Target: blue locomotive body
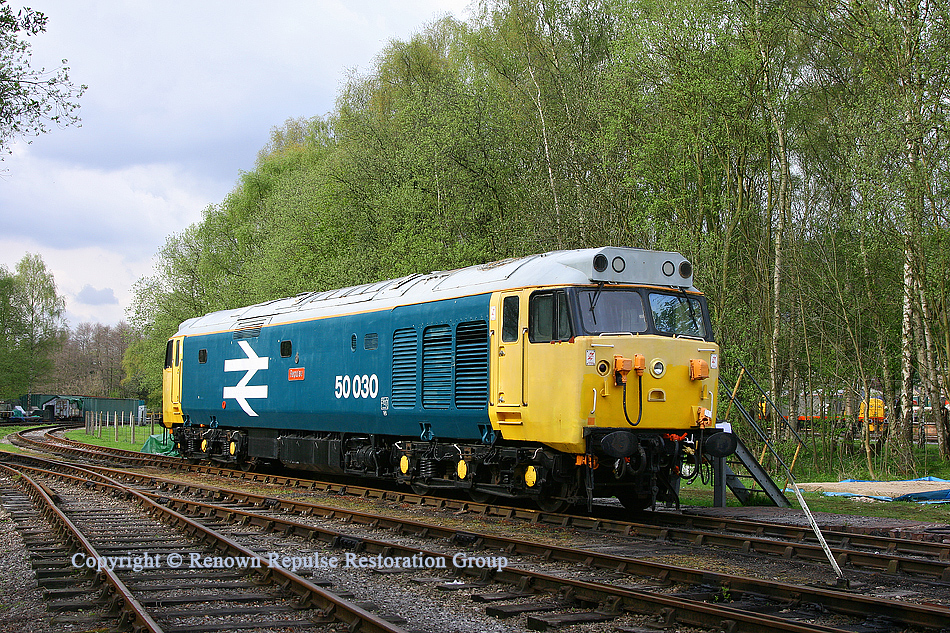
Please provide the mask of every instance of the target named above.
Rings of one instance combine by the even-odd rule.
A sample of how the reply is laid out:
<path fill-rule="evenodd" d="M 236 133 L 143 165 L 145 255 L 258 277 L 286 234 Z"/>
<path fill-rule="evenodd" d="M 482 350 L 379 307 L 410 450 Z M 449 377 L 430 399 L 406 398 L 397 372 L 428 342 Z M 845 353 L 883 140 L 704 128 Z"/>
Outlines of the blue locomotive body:
<path fill-rule="evenodd" d="M 189 423 L 221 427 L 241 427 L 252 423 L 257 428 L 289 431 L 351 433 L 478 440 L 488 423 L 488 330 L 489 295 L 474 296 L 324 318 L 192 336 L 183 339 L 181 405 Z M 464 331 L 475 332 L 475 340 L 466 344 Z M 468 382 L 468 390 L 455 388 L 458 381 Z"/>

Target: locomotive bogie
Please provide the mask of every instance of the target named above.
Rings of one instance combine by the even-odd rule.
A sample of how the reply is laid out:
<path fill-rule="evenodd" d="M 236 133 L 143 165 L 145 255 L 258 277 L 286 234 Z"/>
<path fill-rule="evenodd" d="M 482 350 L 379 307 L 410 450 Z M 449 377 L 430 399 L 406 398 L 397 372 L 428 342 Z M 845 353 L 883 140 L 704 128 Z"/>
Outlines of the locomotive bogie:
<path fill-rule="evenodd" d="M 680 467 L 697 432 L 715 424 L 718 348 L 712 340 L 704 298 L 691 287 L 691 266 L 677 254 L 614 248 L 567 251 L 323 293 L 314 293 L 188 320 L 168 343 L 164 377 L 165 420 L 183 456 L 239 465 L 272 462 L 323 473 L 392 479 L 420 490 L 449 487 L 480 495 L 529 498 L 550 509 L 603 494 L 614 495 L 633 508 L 675 498 Z"/>

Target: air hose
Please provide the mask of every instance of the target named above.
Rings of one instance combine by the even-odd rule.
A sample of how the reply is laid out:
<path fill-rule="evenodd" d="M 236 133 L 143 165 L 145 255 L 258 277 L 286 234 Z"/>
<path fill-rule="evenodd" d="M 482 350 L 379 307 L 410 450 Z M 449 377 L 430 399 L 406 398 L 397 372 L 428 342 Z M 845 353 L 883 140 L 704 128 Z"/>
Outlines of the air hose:
<path fill-rule="evenodd" d="M 623 410 L 627 423 L 631 426 L 636 426 L 640 424 L 642 417 L 643 402 L 642 397 L 642 374 L 638 373 L 639 408 L 638 417 L 636 423 L 632 422 L 631 421 L 627 411 L 627 383 L 623 382 Z"/>

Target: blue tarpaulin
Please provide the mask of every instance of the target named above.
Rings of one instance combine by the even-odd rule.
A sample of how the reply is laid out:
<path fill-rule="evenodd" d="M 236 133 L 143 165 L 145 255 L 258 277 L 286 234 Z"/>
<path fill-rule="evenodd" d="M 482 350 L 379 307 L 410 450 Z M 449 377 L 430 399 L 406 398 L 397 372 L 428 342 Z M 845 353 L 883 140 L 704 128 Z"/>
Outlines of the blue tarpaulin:
<path fill-rule="evenodd" d="M 896 501 L 903 501 L 925 503 L 950 503 L 950 489 L 945 490 L 941 490 L 925 492 L 916 492 L 903 495 L 894 499 Z"/>

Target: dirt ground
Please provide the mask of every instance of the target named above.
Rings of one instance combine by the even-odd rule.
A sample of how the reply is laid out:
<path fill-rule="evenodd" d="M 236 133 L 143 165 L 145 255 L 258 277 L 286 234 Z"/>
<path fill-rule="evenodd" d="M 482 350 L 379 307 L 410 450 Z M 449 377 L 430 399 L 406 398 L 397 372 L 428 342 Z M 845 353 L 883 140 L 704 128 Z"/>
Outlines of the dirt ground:
<path fill-rule="evenodd" d="M 950 482 L 924 481 L 897 481 L 859 482 L 821 482 L 801 483 L 797 484 L 802 491 L 813 492 L 840 492 L 866 496 L 885 496 L 893 498 L 912 493 L 945 490 L 950 490 Z"/>

